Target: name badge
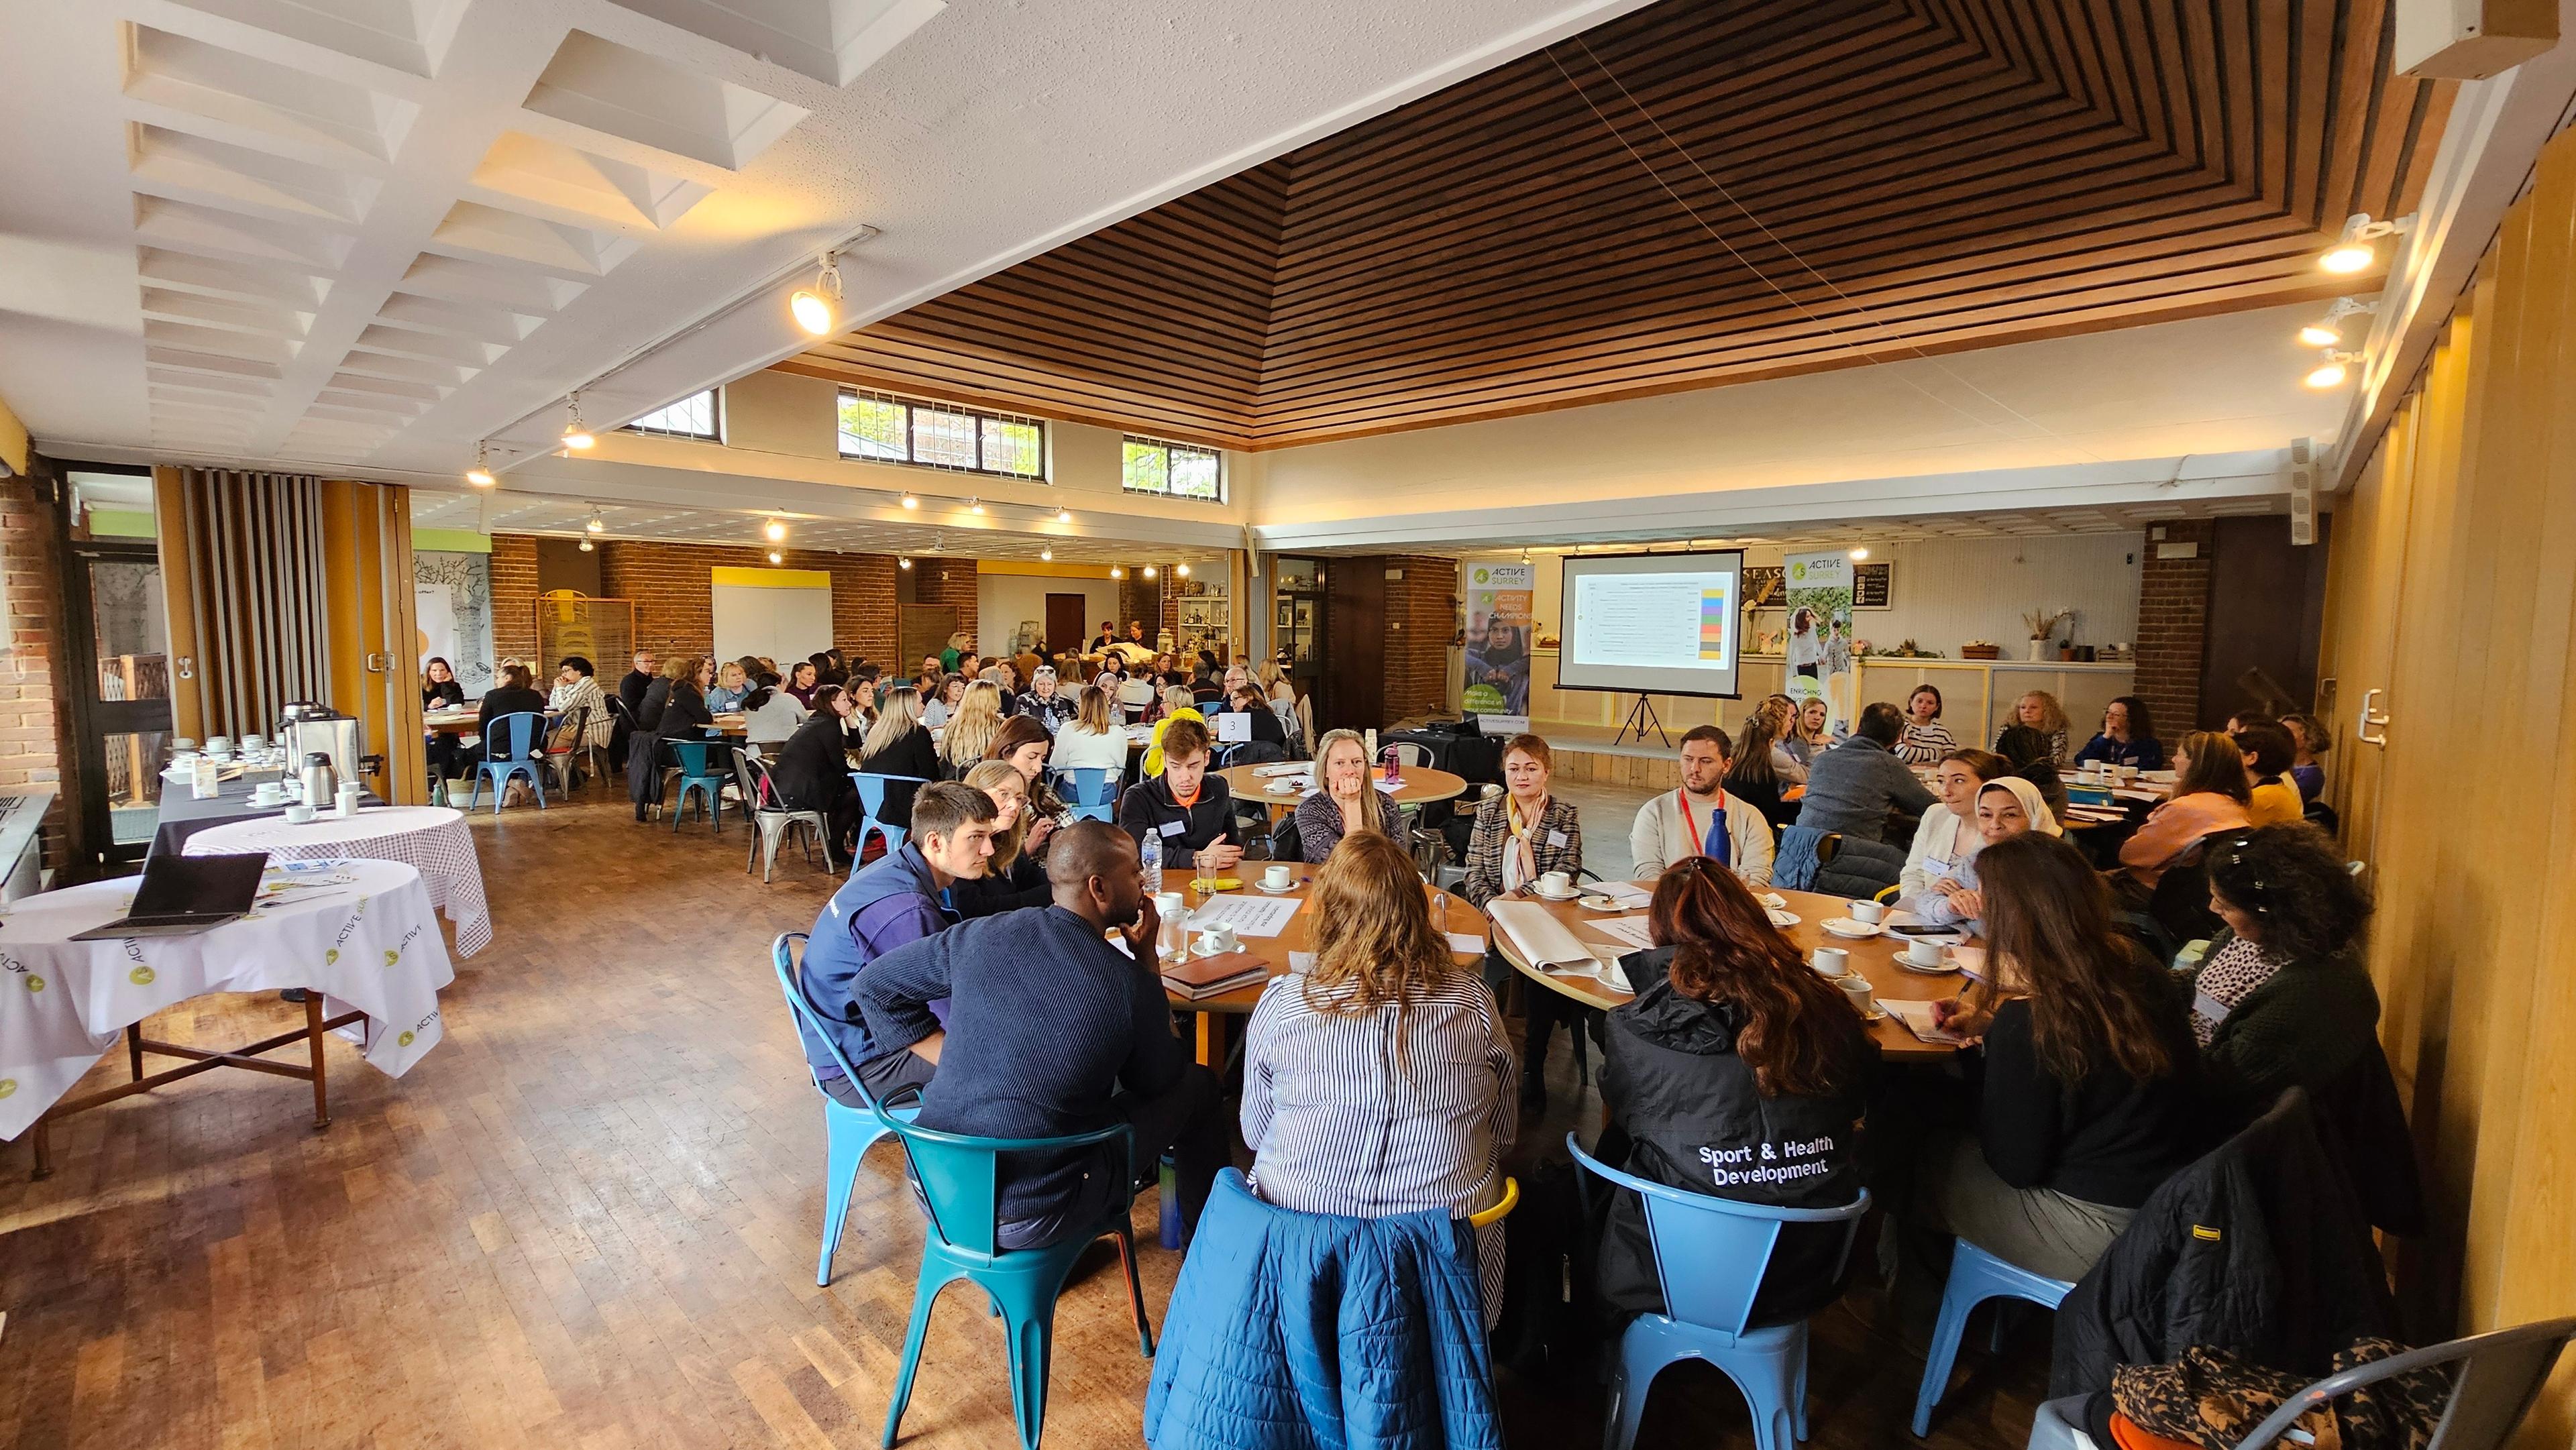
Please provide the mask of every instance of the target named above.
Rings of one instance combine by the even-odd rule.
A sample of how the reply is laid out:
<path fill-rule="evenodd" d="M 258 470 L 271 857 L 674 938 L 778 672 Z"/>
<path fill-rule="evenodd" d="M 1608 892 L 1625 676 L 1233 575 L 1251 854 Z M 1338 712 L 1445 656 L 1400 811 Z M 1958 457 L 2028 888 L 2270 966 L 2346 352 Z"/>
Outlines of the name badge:
<path fill-rule="evenodd" d="M 2214 1024 L 2222 1022 L 2230 1010 L 2205 991 L 2196 992 L 2193 1007 L 2195 1014 Z"/>
<path fill-rule="evenodd" d="M 1548 834 L 1548 842 L 1551 847 L 1562 848 L 1568 844 L 1568 838 L 1565 832 L 1561 830 L 1551 830 Z"/>
<path fill-rule="evenodd" d="M 1926 878 L 1936 880 L 1951 870 L 1952 863 L 1945 859 L 1927 856 L 1923 863 L 1924 874 Z"/>
<path fill-rule="evenodd" d="M 1158 826 L 1159 834 L 1165 837 L 1176 837 L 1184 834 L 1187 828 L 1187 821 L 1171 821 Z"/>

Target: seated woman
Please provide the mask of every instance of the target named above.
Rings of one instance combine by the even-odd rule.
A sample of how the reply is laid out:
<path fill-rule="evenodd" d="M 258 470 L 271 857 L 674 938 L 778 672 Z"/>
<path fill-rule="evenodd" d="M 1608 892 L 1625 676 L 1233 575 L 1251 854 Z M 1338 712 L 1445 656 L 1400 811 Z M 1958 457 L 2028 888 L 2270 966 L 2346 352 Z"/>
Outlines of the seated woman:
<path fill-rule="evenodd" d="M 2325 779 L 2320 757 L 2331 749 L 2331 733 L 2315 715 L 2293 714 L 2282 717 L 2281 723 L 2290 730 L 2295 748 L 2289 775 L 2298 788 L 2303 801 L 2313 803 L 2322 796 Z"/>
<path fill-rule="evenodd" d="M 2165 769 L 2165 751 L 2155 736 L 2148 705 L 2136 695 L 2115 697 L 2105 708 L 2102 730 L 2075 755 L 2076 765 L 2098 762 L 2150 771 Z"/>
<path fill-rule="evenodd" d="M 1797 705 L 1791 729 L 1782 742 L 1787 752 L 1802 769 L 1813 765 L 1814 758 L 1833 744 L 1827 733 L 1829 706 L 1819 695 Z"/>
<path fill-rule="evenodd" d="M 814 691 L 812 714 L 779 751 L 769 777 L 780 809 L 819 812 L 827 823 L 832 850 L 846 857 L 851 855 L 852 838 L 860 818 L 860 808 L 847 759 L 856 701 L 841 687 L 825 685 Z"/>
<path fill-rule="evenodd" d="M 2070 723 L 2063 708 L 2054 695 L 2046 691 L 2033 690 L 2025 693 L 2016 700 L 2011 717 L 1998 735 L 1995 752 L 2014 759 L 2013 753 L 2002 744 L 2002 733 L 2016 727 L 2026 727 L 2038 731 L 2046 741 L 2045 757 L 2054 767 L 2066 764 Z M 2016 758 L 2016 764 L 2027 763 Z"/>
<path fill-rule="evenodd" d="M 1702 855 L 1676 863 L 1658 879 L 1649 911 L 1650 948 L 1621 961 L 1637 997 L 1608 1013 L 1599 1083 L 1609 1129 L 1601 1146 L 1606 1162 L 1654 1182 L 1751 1203 L 1788 1207 L 1832 1207 L 1851 1203 L 1862 1185 L 1859 1138 L 1879 1050 L 1836 986 L 1815 974 L 1737 877 Z M 1803 1318 L 1838 1297 L 1842 1226 L 1785 1226 L 1756 1299 L 1755 1323 Z M 1664 1311 L 1640 1201 L 1623 1191 L 1613 1198 L 1601 1244 L 1597 1278 L 1604 1303 L 1621 1314 Z M 1725 1173 L 1732 1163 L 1779 1168 L 1776 1174 Z"/>
<path fill-rule="evenodd" d="M 944 674 L 931 681 L 923 698 L 920 721 L 924 727 L 933 730 L 942 730 L 962 702 L 968 683 L 962 675 Z"/>
<path fill-rule="evenodd" d="M 2065 812 L 2069 801 L 2055 760 L 2050 756 L 2050 737 L 2036 727 L 2018 724 L 2006 727 L 1999 735 L 1996 752 L 2010 763 L 2011 773 L 2033 784 L 2053 812 Z"/>
<path fill-rule="evenodd" d="M 2250 780 L 2247 814 L 2250 824 L 2259 827 L 2304 819 L 2304 799 L 2288 775 L 2297 748 L 2291 730 L 2277 722 L 2263 721 L 2245 726 L 2233 736 Z"/>
<path fill-rule="evenodd" d="M 1281 758 L 1286 754 L 1287 734 L 1278 716 L 1260 691 L 1247 683 L 1234 689 L 1226 698 L 1220 713 L 1241 714 L 1249 720 L 1250 742 L 1269 744 L 1278 748 Z"/>
<path fill-rule="evenodd" d="M 818 672 L 811 660 L 800 660 L 791 665 L 787 677 L 785 690 L 810 710 L 812 697 L 819 684 Z"/>
<path fill-rule="evenodd" d="M 1059 772 L 1081 769 L 1104 769 L 1110 771 L 1113 783 L 1126 772 L 1130 744 L 1123 727 L 1117 722 L 1114 703 L 1109 692 L 1095 683 L 1082 686 L 1076 698 L 1074 716 L 1057 731 L 1049 762 Z"/>
<path fill-rule="evenodd" d="M 1245 1038 L 1240 1126 L 1255 1161 L 1247 1181 L 1259 1198 L 1290 1210 L 1370 1218 L 1440 1207 L 1461 1219 L 1501 1201 L 1504 1157 L 1513 1143 L 1515 1065 L 1494 999 L 1474 970 L 1457 965 L 1442 927 L 1431 919 L 1422 877 L 1394 837 L 1366 830 L 1349 838 L 1316 875 L 1312 887 L 1312 964 L 1306 971 L 1272 978 L 1251 1015 Z M 1487 1327 L 1502 1311 L 1503 1225 L 1477 1230 Z"/>
<path fill-rule="evenodd" d="M 493 722 L 504 716 L 515 714 L 534 714 L 540 717 L 540 726 L 527 737 L 525 748 L 528 752 L 541 751 L 545 743 L 542 721 L 547 709 L 547 699 L 533 688 L 531 673 L 527 666 L 514 661 L 499 667 L 499 684 L 481 699 L 476 732 L 482 738 L 477 758 L 488 759 L 496 757 L 502 744 L 493 734 Z"/>
<path fill-rule="evenodd" d="M 2213 1094 L 2239 1120 L 2256 1116 L 2286 1087 L 2301 1086 L 2315 1094 L 2331 1085 L 2374 1043 L 2380 1004 L 2357 948 L 2373 904 L 2324 833 L 2302 822 L 2270 825 L 2218 843 L 2209 856 L 2211 907 L 2227 927 L 2187 981 L 2192 993 L 2194 1032 Z"/>
<path fill-rule="evenodd" d="M 762 672 L 742 702 L 746 718 L 746 742 L 763 748 L 783 745 L 805 722 L 811 712 L 794 696 L 784 690 L 776 673 Z"/>
<path fill-rule="evenodd" d="M 612 741 L 616 722 L 607 705 L 607 696 L 595 680 L 593 666 L 586 657 L 571 655 L 559 661 L 557 677 L 548 696 L 547 707 L 550 716 L 568 726 L 577 713 L 582 721 L 582 739 L 571 742 L 576 750 L 586 746 L 606 749 Z"/>
<path fill-rule="evenodd" d="M 1917 686 L 1908 698 L 1907 715 L 1896 753 L 1909 765 L 1934 764 L 1958 746 L 1948 729 L 1938 723 L 1943 706 L 1941 693 L 1935 685 L 1924 683 Z"/>
<path fill-rule="evenodd" d="M 968 769 L 983 760 L 1002 723 L 1002 692 L 995 683 L 979 680 L 966 687 L 939 738 L 939 755 L 944 779 L 961 780 Z"/>
<path fill-rule="evenodd" d="M 1356 731 L 1338 729 L 1326 733 L 1319 744 L 1315 769 L 1319 787 L 1301 800 L 1294 814 L 1298 832 L 1300 859 L 1309 864 L 1323 863 L 1342 840 L 1354 833 L 1373 830 L 1399 841 L 1404 839 L 1400 811 L 1387 793 L 1375 789 L 1363 739 Z"/>
<path fill-rule="evenodd" d="M 2246 806 L 2251 794 L 2242 754 L 2228 737 L 2212 732 L 2192 732 L 2178 743 L 2179 775 L 2170 798 L 2156 808 L 2120 848 L 2121 876 L 2132 895 L 2151 891 L 2165 870 L 2196 851 L 2204 839 L 2218 832 L 2249 829 Z"/>
<path fill-rule="evenodd" d="M 2059 825 L 2033 786 L 2019 777 L 2007 775 L 1979 786 L 1975 796 L 1974 817 L 1975 837 L 1944 874 L 1933 880 L 1923 892 L 1903 902 L 1924 923 L 1937 926 L 1958 926 L 1972 936 L 1984 937 L 1984 905 L 1977 865 L 1978 855 L 1996 843 L 2034 830 L 2052 836 L 2059 834 Z"/>
<path fill-rule="evenodd" d="M 464 692 L 449 663 L 444 657 L 431 657 L 424 665 L 422 679 L 422 705 L 424 712 L 461 707 L 464 703 Z M 425 733 L 425 746 L 430 767 L 440 777 L 457 777 L 469 771 L 474 755 L 454 735 L 428 729 Z"/>
<path fill-rule="evenodd" d="M 1036 719 L 1052 736 L 1076 714 L 1076 701 L 1073 695 L 1061 687 L 1057 673 L 1053 667 L 1041 664 L 1032 673 L 1028 690 L 1018 697 L 1015 713 Z"/>
<path fill-rule="evenodd" d="M 1045 821 L 1044 828 L 1036 829 L 1028 847 L 1033 853 L 1041 851 L 1048 832 L 1065 807 L 1045 782 L 1053 743 L 1042 725 L 1031 717 L 1015 716 L 1003 721 L 987 751 L 987 763 L 1006 763 L 1020 776 L 1031 812 Z"/>
<path fill-rule="evenodd" d="M 1923 894 L 1975 848 L 1976 793 L 1984 785 L 2009 773 L 2010 762 L 1989 752 L 1966 747 L 1948 752 L 1936 770 L 1933 785 L 1941 806 L 1924 811 L 1899 878 L 1900 900 L 1908 901 Z"/>
<path fill-rule="evenodd" d="M 1552 798 L 1549 792 L 1553 763 L 1552 747 L 1536 734 L 1521 734 L 1507 741 L 1502 762 L 1506 790 L 1479 804 L 1468 850 L 1466 876 L 1460 892 L 1481 909 L 1498 897 L 1517 892 L 1552 871 L 1574 876 L 1582 867 L 1581 834 L 1577 809 L 1572 803 Z"/>
<path fill-rule="evenodd" d="M 1782 696 L 1778 708 L 1765 700 L 1746 721 L 1743 734 L 1730 758 L 1724 786 L 1729 795 L 1756 807 L 1776 832 L 1795 822 L 1800 808 L 1798 801 L 1782 799 L 1793 787 L 1804 784 L 1805 770 L 1789 757 L 1782 743 L 1781 731 L 1794 729 L 1795 708 Z"/>
<path fill-rule="evenodd" d="M 754 686 L 738 661 L 725 661 L 718 667 L 714 685 L 704 695 L 710 712 L 721 714 L 735 711 Z M 811 709 L 810 696 L 807 703 Z"/>
<path fill-rule="evenodd" d="M 878 719 L 861 742 L 863 772 L 909 778 L 912 782 L 940 780 L 940 765 L 929 730 L 921 722 L 919 696 L 912 688 L 898 686 L 880 697 Z M 887 784 L 880 819 L 899 828 L 909 829 L 912 798 L 919 785 L 902 780 Z"/>
<path fill-rule="evenodd" d="M 1982 850 L 1978 862 L 1994 986 L 1976 997 L 1938 1005 L 1934 1015 L 1954 1032 L 1981 1041 L 1984 1069 L 1978 1133 L 1937 1142 L 1925 1167 L 1920 1206 L 1928 1226 L 1959 1236 L 2029 1271 L 2069 1281 L 2081 1278 L 2160 1183 L 2191 1160 L 2202 1142 L 2195 1050 L 2181 994 L 2112 925 L 2109 893 L 2080 850 L 2055 837 L 2028 832 Z"/>
<path fill-rule="evenodd" d="M 1027 781 L 1015 768 L 1001 760 L 987 760 L 970 769 L 964 783 L 982 791 L 993 800 L 997 809 L 991 856 L 980 879 L 957 878 L 949 889 L 950 901 L 961 917 L 971 918 L 1031 907 L 1044 907 L 1053 900 L 1046 870 L 1036 851 L 1054 827 L 1053 820 L 1036 812 L 1029 799 Z"/>

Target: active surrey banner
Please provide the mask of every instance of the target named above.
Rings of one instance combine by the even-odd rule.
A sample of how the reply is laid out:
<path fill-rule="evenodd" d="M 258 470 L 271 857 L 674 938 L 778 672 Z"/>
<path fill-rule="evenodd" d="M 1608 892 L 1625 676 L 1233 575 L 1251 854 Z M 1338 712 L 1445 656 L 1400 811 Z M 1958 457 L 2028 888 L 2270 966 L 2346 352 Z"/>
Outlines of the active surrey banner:
<path fill-rule="evenodd" d="M 1785 650 L 1787 679 L 1784 692 L 1796 700 L 1823 699 L 1828 707 L 1828 731 L 1840 735 L 1852 716 L 1853 667 L 1852 630 L 1853 570 L 1848 554 L 1840 551 L 1785 555 L 1783 562 L 1788 623 Z"/>
<path fill-rule="evenodd" d="M 1535 564 L 1471 564 L 1466 595 L 1465 673 L 1462 708 L 1470 713 L 1524 716 L 1528 713 Z"/>

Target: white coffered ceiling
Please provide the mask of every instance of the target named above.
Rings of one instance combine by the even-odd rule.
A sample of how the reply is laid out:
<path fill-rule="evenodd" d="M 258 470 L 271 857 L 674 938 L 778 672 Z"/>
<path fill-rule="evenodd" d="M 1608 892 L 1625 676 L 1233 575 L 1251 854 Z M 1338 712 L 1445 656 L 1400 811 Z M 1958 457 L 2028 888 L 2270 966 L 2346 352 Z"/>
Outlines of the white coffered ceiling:
<path fill-rule="evenodd" d="M 455 477 L 487 437 L 504 467 L 559 432 L 565 393 L 611 374 L 585 397 L 586 422 L 605 427 L 796 349 L 782 303 L 822 251 L 865 236 L 842 267 L 851 323 L 897 310 L 1623 10 L 1636 0 L 1422 0 L 1397 8 L 1340 0 L 1281 6 L 1245 0 L 482 0 L 16 0 L 0 9 L 0 391 L 50 453 L 125 461 L 259 462 L 386 478 Z"/>

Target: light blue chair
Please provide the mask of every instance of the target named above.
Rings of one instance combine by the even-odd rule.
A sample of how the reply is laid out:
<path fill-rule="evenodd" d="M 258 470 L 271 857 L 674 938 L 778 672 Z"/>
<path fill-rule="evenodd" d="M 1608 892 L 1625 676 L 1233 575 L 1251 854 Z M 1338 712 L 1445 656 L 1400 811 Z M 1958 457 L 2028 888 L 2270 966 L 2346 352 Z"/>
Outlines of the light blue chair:
<path fill-rule="evenodd" d="M 1665 1313 L 1637 1315 L 1623 1332 L 1613 1378 L 1604 1450 L 1624 1450 L 1632 1444 L 1653 1379 L 1665 1366 L 1683 1359 L 1699 1359 L 1721 1369 L 1749 1400 L 1756 1450 L 1786 1450 L 1806 1437 L 1807 1322 L 1755 1327 L 1748 1323 L 1781 1229 L 1788 1224 L 1839 1224 L 1844 1227 L 1834 1275 L 1839 1279 L 1858 1224 L 1872 1200 L 1866 1189 L 1849 1205 L 1824 1209 L 1772 1208 L 1666 1186 L 1609 1167 L 1587 1154 L 1571 1131 L 1566 1144 L 1579 1168 L 1641 1196 Z"/>
<path fill-rule="evenodd" d="M 1927 1436 L 1933 1410 L 1946 1391 L 1970 1312 L 1991 1298 L 2013 1298 L 2055 1310 L 2075 1286 L 2070 1282 L 2056 1280 L 2010 1263 L 1962 1238 L 1954 1239 L 1954 1252 L 1912 1419 L 1913 1434 Z M 2004 1327 L 1999 1310 L 1990 1343 L 2000 1350 Z"/>
<path fill-rule="evenodd" d="M 1078 768 L 1054 771 L 1055 790 L 1077 818 L 1111 822 L 1122 772 L 1106 768 Z"/>
<path fill-rule="evenodd" d="M 721 794 L 725 779 L 722 769 L 715 762 L 715 754 L 724 747 L 717 741 L 671 739 L 666 742 L 679 772 L 677 794 L 673 799 L 671 821 L 676 834 L 692 792 L 698 794 L 703 815 L 719 835 L 721 831 Z"/>
<path fill-rule="evenodd" d="M 902 782 L 918 785 L 931 783 L 925 778 L 852 770 L 850 777 L 857 791 L 862 811 L 862 819 L 854 835 L 851 868 L 855 874 L 872 832 L 882 836 L 888 853 L 900 849 L 908 835 L 907 829 L 884 820 L 887 794 L 891 783 Z"/>
<path fill-rule="evenodd" d="M 546 807 L 541 770 L 544 717 L 539 713 L 523 712 L 495 717 L 483 742 L 484 757 L 476 766 L 476 778 L 469 794 L 468 810 L 475 808 L 483 784 L 489 780 L 495 788 L 495 815 L 501 811 L 509 779 L 523 774 L 530 784 L 541 811 Z"/>
<path fill-rule="evenodd" d="M 856 1172 L 865 1153 L 890 1132 L 875 1110 L 878 1106 L 832 1036 L 824 1032 L 817 1013 L 802 991 L 799 948 L 809 939 L 805 932 L 783 933 L 773 943 L 774 965 L 787 1001 L 803 1032 L 822 1042 L 867 1107 L 853 1107 L 842 1103 L 823 1090 L 819 1078 L 813 1080 L 826 1108 L 827 1148 L 826 1206 L 817 1274 L 817 1286 L 830 1286 L 831 1266 L 844 1226 Z M 894 1109 L 894 1116 L 907 1120 L 918 1112 L 917 1106 Z"/>
<path fill-rule="evenodd" d="M 943 1287 L 963 1278 L 983 1289 L 1004 1323 L 1015 1420 L 1023 1450 L 1035 1450 L 1041 1438 L 1049 1376 L 1054 1305 L 1074 1265 L 1100 1236 L 1115 1236 L 1127 1277 L 1143 1355 L 1155 1352 L 1138 1279 L 1131 1225 L 1134 1177 L 1132 1130 L 1123 1123 L 1092 1133 L 1040 1139 L 979 1138 L 921 1128 L 878 1105 L 878 1122 L 903 1140 L 928 1216 L 914 1304 L 882 1437 L 883 1447 L 893 1446 L 912 1388 L 933 1304 Z M 1043 1248 L 1008 1250 L 997 1246 L 1000 1163 L 1005 1155 L 1064 1152 L 1115 1142 L 1121 1191 L 1099 1221 Z"/>

